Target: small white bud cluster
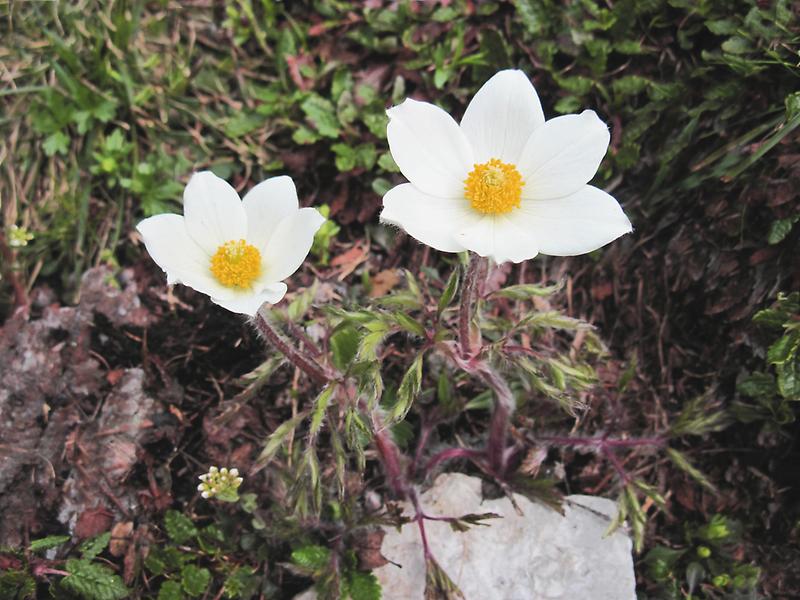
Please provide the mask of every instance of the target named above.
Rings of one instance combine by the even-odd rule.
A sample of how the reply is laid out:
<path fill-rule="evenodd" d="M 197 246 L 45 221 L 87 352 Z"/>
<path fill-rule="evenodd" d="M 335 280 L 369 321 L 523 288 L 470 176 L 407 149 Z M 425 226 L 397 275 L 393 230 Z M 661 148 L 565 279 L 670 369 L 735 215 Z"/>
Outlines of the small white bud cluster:
<path fill-rule="evenodd" d="M 35 236 L 26 229 L 27 228 L 17 226 L 16 224 L 12 224 L 7 231 L 8 235 L 8 245 L 15 248 L 26 246 Z"/>
<path fill-rule="evenodd" d="M 243 481 L 243 478 L 239 476 L 239 471 L 235 468 L 229 469 L 225 467 L 219 468 L 211 466 L 208 473 L 198 476 L 202 483 L 198 485 L 198 490 L 203 498 L 207 499 L 215 497 L 221 500 L 232 502 L 238 500 L 238 495 L 237 490 Z"/>

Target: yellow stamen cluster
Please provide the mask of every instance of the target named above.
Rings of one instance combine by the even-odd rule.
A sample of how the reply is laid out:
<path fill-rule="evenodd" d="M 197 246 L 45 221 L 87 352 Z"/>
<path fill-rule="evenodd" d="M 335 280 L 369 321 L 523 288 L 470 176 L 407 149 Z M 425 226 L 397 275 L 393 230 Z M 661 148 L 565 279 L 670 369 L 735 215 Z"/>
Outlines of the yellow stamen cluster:
<path fill-rule="evenodd" d="M 485 163 L 476 164 L 464 182 L 465 197 L 469 200 L 473 209 L 482 214 L 491 215 L 505 214 L 519 207 L 523 184 L 522 176 L 513 164 L 505 163 L 497 159 L 492 159 Z"/>
<path fill-rule="evenodd" d="M 258 249 L 242 239 L 229 241 L 219 247 L 211 259 L 210 270 L 213 276 L 225 287 L 248 289 L 261 273 L 261 256 Z"/>
<path fill-rule="evenodd" d="M 230 469 L 224 467 L 220 469 L 212 465 L 207 473 L 199 476 L 202 483 L 198 485 L 198 490 L 204 499 L 215 497 L 220 500 L 228 502 L 234 502 L 238 500 L 238 489 L 244 479 L 239 476 L 238 469 L 234 468 Z"/>

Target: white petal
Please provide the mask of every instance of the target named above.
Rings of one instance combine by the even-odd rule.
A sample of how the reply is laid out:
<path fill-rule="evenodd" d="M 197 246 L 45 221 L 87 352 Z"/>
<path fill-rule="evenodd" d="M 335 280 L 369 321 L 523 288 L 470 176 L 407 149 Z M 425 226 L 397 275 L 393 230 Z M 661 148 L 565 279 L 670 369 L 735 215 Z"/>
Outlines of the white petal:
<path fill-rule="evenodd" d="M 444 111 L 433 104 L 407 99 L 403 103 L 388 110 L 389 121 L 387 133 L 391 154 L 404 176 L 419 189 L 434 196 L 455 198 L 463 196 L 464 181 L 474 162 L 471 148 L 464 134 L 455 121 Z"/>
<path fill-rule="evenodd" d="M 530 232 L 526 231 L 517 218 L 518 211 L 503 215 L 487 215 L 475 224 L 458 232 L 457 237 L 466 248 L 484 257 L 489 257 L 499 264 L 509 261 L 517 263 L 535 257 L 538 252 L 538 247 L 535 239 Z"/>
<path fill-rule="evenodd" d="M 486 82 L 477 93 L 468 106 L 461 122 L 461 127 L 473 147 L 475 163 L 483 163 L 493 158 L 497 158 L 505 162 L 518 163 L 524 147 L 532 133 L 545 122 L 544 116 L 539 98 L 529 79 L 521 70 L 505 70 L 499 72 Z"/>
<path fill-rule="evenodd" d="M 380 216 L 380 222 L 397 226 L 422 243 L 444 252 L 460 252 L 466 249 L 455 237 L 455 232 L 479 220 L 480 215 L 471 209 L 464 198 L 452 199 L 436 197 L 424 193 L 411 184 L 400 184 L 386 193 L 383 199 L 383 210 Z"/>
<path fill-rule="evenodd" d="M 167 274 L 168 283 L 182 283 L 204 293 L 221 287 L 214 279 L 210 272 L 210 257 L 188 234 L 183 216 L 172 214 L 161 214 L 143 220 L 137 226 L 150 256 Z"/>
<path fill-rule="evenodd" d="M 303 208 L 282 220 L 277 226 L 268 243 L 263 257 L 265 277 L 268 281 L 275 282 L 283 280 L 295 272 L 301 265 L 305 259 L 312 245 L 315 234 L 321 225 L 325 222 L 325 218 L 314 208 Z"/>
<path fill-rule="evenodd" d="M 212 256 L 219 246 L 230 240 L 245 239 L 247 232 L 247 216 L 237 193 L 229 184 L 209 171 L 193 174 L 184 192 L 184 213 L 187 229 L 192 238 Z"/>
<path fill-rule="evenodd" d="M 271 235 L 281 220 L 297 211 L 299 206 L 295 184 L 289 176 L 280 176 L 267 179 L 253 187 L 245 196 L 242 203 L 247 216 L 247 240 L 263 252 Z"/>
<path fill-rule="evenodd" d="M 579 191 L 569 196 L 550 200 L 523 200 L 519 213 L 519 221 L 536 241 L 542 254 L 558 256 L 570 256 L 582 254 L 595 250 L 623 235 L 632 231 L 631 223 L 616 200 L 605 192 L 592 186 L 585 186 Z"/>
<path fill-rule="evenodd" d="M 526 183 L 522 194 L 523 198 L 542 199 L 562 197 L 577 191 L 591 180 L 605 155 L 610 139 L 608 128 L 593 111 L 588 110 L 578 115 L 567 115 L 549 120 L 535 131 L 524 148 L 521 159 L 517 166 Z"/>
<path fill-rule="evenodd" d="M 258 293 L 240 293 L 232 297 L 224 298 L 220 298 L 212 297 L 212 301 L 217 304 L 230 311 L 251 316 L 255 316 L 259 308 L 265 303 L 275 304 L 283 298 L 287 290 L 286 284 L 279 282 L 270 285 Z"/>

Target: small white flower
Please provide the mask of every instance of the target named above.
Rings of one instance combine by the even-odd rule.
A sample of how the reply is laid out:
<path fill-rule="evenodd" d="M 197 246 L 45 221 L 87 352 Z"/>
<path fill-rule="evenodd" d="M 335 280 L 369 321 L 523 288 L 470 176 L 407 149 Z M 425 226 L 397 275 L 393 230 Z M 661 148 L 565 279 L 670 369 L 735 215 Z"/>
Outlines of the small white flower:
<path fill-rule="evenodd" d="M 198 476 L 202 483 L 198 485 L 197 489 L 201 494 L 204 499 L 214 498 L 226 502 L 236 502 L 239 498 L 237 490 L 243 482 L 243 478 L 238 476 L 239 472 L 236 468 L 229 469 L 225 467 L 219 468 L 211 466 L 208 473 Z"/>
<path fill-rule="evenodd" d="M 253 187 L 242 200 L 230 185 L 207 170 L 193 175 L 184 192 L 184 216 L 173 214 L 156 215 L 140 222 L 137 227 L 152 258 L 167 274 L 168 283 L 182 283 L 210 296 L 213 302 L 231 311 L 254 316 L 264 301 L 273 304 L 282 299 L 288 287 L 282 281 L 294 273 L 300 266 L 310 250 L 315 233 L 325 220 L 315 208 L 299 208 L 296 190 L 291 178 L 283 176 L 268 179 Z"/>
<path fill-rule="evenodd" d="M 492 77 L 472 99 L 459 126 L 446 112 L 432 104 L 409 99 L 387 111 L 390 120 L 387 135 L 392 156 L 409 183 L 399 185 L 384 195 L 381 221 L 401 227 L 419 241 L 443 252 L 472 251 L 501 263 L 507 261 L 519 262 L 541 254 L 568 256 L 591 252 L 633 229 L 615 198 L 589 184 L 606 152 L 609 141 L 608 127 L 590 110 L 545 121 L 538 95 L 523 71 L 504 70 Z"/>

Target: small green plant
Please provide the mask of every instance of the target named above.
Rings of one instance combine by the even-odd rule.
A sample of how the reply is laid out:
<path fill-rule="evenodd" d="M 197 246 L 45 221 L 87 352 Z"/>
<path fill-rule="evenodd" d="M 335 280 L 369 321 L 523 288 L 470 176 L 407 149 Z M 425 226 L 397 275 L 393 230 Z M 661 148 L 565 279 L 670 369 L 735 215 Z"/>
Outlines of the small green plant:
<path fill-rule="evenodd" d="M 55 550 L 70 542 L 71 536 L 54 535 L 32 541 L 25 552 L 11 552 L 8 557 L 2 557 L 13 566 L 0 575 L 0 598 L 12 600 L 31 600 L 37 597 L 37 589 L 43 588 L 49 584 L 51 594 L 57 597 L 78 598 L 85 600 L 122 600 L 129 597 L 130 592 L 119 575 L 98 558 L 106 549 L 110 540 L 110 533 L 105 533 L 87 540 L 78 545 L 75 552 L 79 557 L 62 560 L 42 558 L 41 553 Z M 0 555 L 6 555 L 1 550 Z"/>
<path fill-rule="evenodd" d="M 643 561 L 652 580 L 657 582 L 668 598 L 676 600 L 684 599 L 741 598 L 756 598 L 755 590 L 760 574 L 759 568 L 734 557 L 733 553 L 741 542 L 742 528 L 740 523 L 717 513 L 707 524 L 685 526 L 685 544 L 676 548 L 657 545 L 649 551 Z"/>
<path fill-rule="evenodd" d="M 311 252 L 319 261 L 322 266 L 327 265 L 330 260 L 330 247 L 332 242 L 341 230 L 340 226 L 330 218 L 330 208 L 327 204 L 323 204 L 318 209 L 320 213 L 326 220 L 315 234 Z"/>
<path fill-rule="evenodd" d="M 331 585 L 337 582 L 338 592 L 334 592 L 334 596 L 346 600 L 381 600 L 381 588 L 374 574 L 357 569 L 358 560 L 353 552 L 348 552 L 345 556 L 344 565 L 333 564 L 334 555 L 329 548 L 317 545 L 307 545 L 298 548 L 292 552 L 291 557 L 292 565 L 296 571 L 317 581 L 319 590 L 327 594 L 332 594 Z"/>
<path fill-rule="evenodd" d="M 220 513 L 211 525 L 200 528 L 187 516 L 175 510 L 168 510 L 164 516 L 164 528 L 169 542 L 152 548 L 144 561 L 144 567 L 150 577 L 153 588 L 158 590 L 157 595 L 158 600 L 172 600 L 201 597 L 211 589 L 215 581 L 220 581 L 221 589 L 214 588 L 214 592 L 227 599 L 249 599 L 255 594 L 260 582 L 253 568 L 246 565 L 237 565 L 225 559 L 228 554 L 236 552 L 241 531 L 234 534 L 232 529 L 224 530 L 223 525 L 231 521 Z"/>
<path fill-rule="evenodd" d="M 766 352 L 767 369 L 763 371 L 755 371 L 745 376 L 737 386 L 738 392 L 753 401 L 740 400 L 733 405 L 734 413 L 741 421 L 748 422 L 760 420 L 773 427 L 787 424 L 795 420 L 800 399 L 800 291 L 789 294 L 781 293 L 771 307 L 760 311 L 753 317 L 753 321 L 768 337 L 769 346 Z"/>

